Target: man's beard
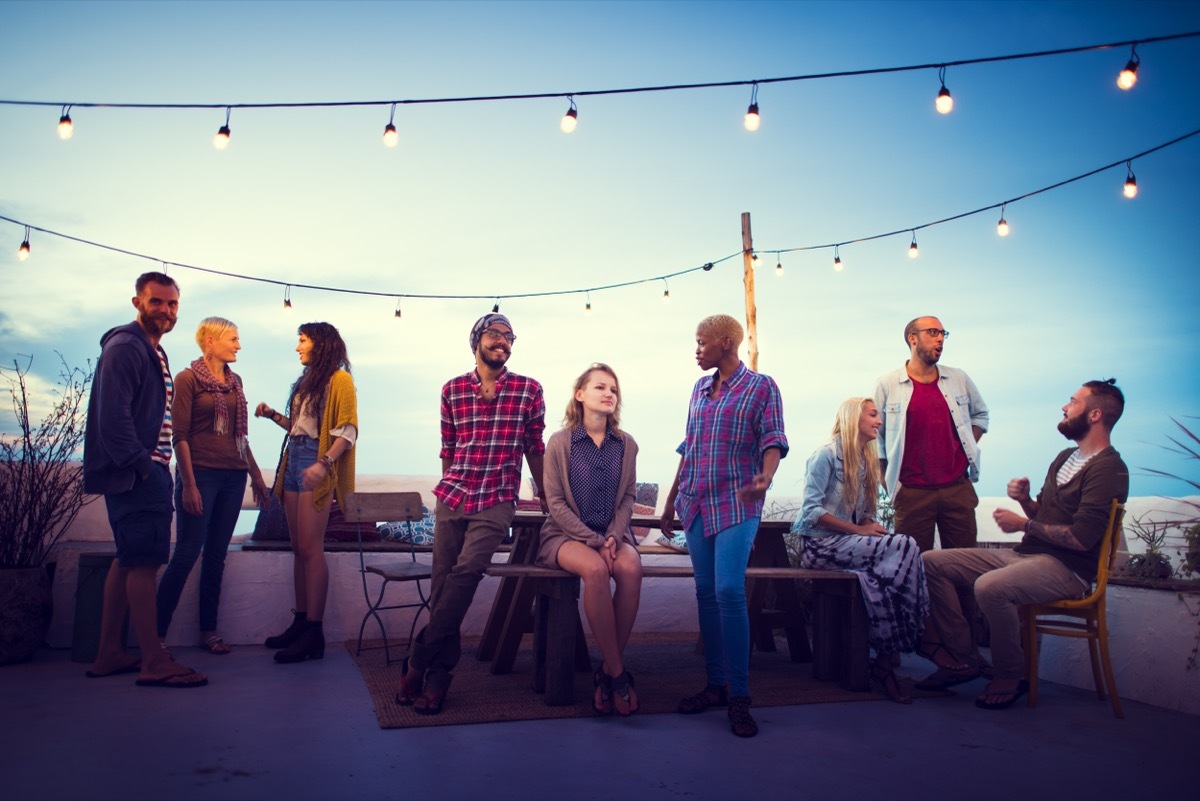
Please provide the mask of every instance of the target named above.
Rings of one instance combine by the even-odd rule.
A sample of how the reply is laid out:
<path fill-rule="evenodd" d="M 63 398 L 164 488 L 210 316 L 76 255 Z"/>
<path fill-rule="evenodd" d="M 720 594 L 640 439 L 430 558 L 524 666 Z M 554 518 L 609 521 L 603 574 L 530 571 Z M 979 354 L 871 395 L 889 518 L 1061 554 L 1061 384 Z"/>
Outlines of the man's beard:
<path fill-rule="evenodd" d="M 510 353 L 504 351 L 498 351 L 503 355 L 497 356 L 493 355 L 491 350 L 484 349 L 480 349 L 480 359 L 489 367 L 497 369 L 505 366 Z"/>
<path fill-rule="evenodd" d="M 152 314 L 143 310 L 139 310 L 139 320 L 143 328 L 149 331 L 157 333 L 160 336 L 171 331 L 175 326 L 177 320 L 168 316 L 156 317 Z"/>
<path fill-rule="evenodd" d="M 1067 439 L 1077 441 L 1085 437 L 1090 430 L 1091 424 L 1087 419 L 1086 412 L 1073 417 L 1064 418 L 1057 426 L 1060 433 Z"/>
<path fill-rule="evenodd" d="M 925 349 L 918 347 L 917 352 L 918 357 L 927 364 L 932 365 L 937 364 L 940 359 L 940 354 L 933 348 Z"/>

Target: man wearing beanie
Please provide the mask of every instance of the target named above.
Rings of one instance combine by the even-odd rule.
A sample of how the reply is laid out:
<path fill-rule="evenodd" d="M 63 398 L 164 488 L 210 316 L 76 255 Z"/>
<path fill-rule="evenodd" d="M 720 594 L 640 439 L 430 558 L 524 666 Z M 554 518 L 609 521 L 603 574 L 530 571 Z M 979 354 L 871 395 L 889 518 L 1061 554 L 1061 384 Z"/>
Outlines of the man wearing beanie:
<path fill-rule="evenodd" d="M 544 451 L 545 406 L 541 384 L 534 380 L 508 371 L 506 365 L 516 338 L 508 318 L 493 312 L 478 319 L 471 329 L 468 342 L 477 362 L 474 370 L 447 381 L 441 395 L 442 479 L 433 491 L 437 498 L 429 620 L 412 645 L 405 661 L 396 701 L 426 715 L 439 714 L 461 652 L 460 629 L 482 576 L 511 525 L 521 479 L 523 457 L 527 459 L 535 483 L 541 487 Z"/>

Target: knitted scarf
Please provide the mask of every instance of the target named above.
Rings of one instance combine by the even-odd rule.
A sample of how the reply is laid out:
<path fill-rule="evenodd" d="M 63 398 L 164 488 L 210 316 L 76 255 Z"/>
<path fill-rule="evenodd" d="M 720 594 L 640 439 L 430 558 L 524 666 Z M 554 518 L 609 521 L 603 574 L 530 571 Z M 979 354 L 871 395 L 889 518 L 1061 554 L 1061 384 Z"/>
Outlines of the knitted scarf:
<path fill-rule="evenodd" d="M 236 396 L 236 413 L 232 430 L 239 454 L 244 457 L 248 427 L 248 403 L 242 387 L 241 378 L 226 366 L 226 371 L 229 378 L 228 382 L 218 381 L 212 374 L 203 358 L 198 358 L 190 364 L 201 388 L 212 393 L 214 400 L 214 432 L 220 436 L 230 431 L 229 420 L 229 411 L 223 395 L 233 390 Z"/>

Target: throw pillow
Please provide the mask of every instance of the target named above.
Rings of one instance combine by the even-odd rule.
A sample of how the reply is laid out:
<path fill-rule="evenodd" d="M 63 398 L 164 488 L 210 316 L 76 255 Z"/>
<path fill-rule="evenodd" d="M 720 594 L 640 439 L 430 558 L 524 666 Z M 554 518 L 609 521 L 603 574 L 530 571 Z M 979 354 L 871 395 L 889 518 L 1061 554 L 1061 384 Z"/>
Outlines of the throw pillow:
<path fill-rule="evenodd" d="M 430 545 L 434 542 L 435 514 L 422 505 L 423 517 L 419 520 L 413 521 L 411 527 L 412 535 L 409 534 L 409 526 L 406 521 L 398 521 L 386 522 L 379 525 L 378 530 L 379 537 L 385 541 L 392 541 L 422 545 Z"/>
<path fill-rule="evenodd" d="M 331 504 L 330 513 L 324 536 L 324 540 L 328 542 L 358 542 L 358 524 L 347 522 L 343 513 L 335 498 L 331 498 Z M 379 540 L 379 535 L 375 528 L 364 524 L 362 531 L 362 538 L 364 542 Z"/>

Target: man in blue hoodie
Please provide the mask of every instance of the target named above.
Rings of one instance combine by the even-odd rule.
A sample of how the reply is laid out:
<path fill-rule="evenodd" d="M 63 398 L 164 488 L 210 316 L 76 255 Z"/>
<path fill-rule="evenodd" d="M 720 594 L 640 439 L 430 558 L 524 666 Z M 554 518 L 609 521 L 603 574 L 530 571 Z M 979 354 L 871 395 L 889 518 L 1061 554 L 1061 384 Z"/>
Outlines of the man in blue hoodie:
<path fill-rule="evenodd" d="M 173 510 L 170 462 L 172 453 L 170 410 L 173 392 L 172 375 L 160 339 L 176 325 L 180 291 L 175 281 L 164 274 L 150 271 L 138 277 L 132 303 L 138 314 L 134 322 L 109 330 L 101 339 L 102 351 L 96 367 L 89 404 L 83 456 L 84 490 L 104 496 L 117 554 L 105 581 L 99 649 L 88 676 L 92 678 L 138 672 L 137 685 L 185 688 L 207 685 L 207 677 L 175 662 L 157 635 L 155 594 L 158 568 L 168 561 Z M 125 651 L 121 642 L 121 627 L 127 611 L 136 632 L 141 654 L 140 660 Z"/>

